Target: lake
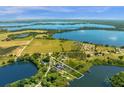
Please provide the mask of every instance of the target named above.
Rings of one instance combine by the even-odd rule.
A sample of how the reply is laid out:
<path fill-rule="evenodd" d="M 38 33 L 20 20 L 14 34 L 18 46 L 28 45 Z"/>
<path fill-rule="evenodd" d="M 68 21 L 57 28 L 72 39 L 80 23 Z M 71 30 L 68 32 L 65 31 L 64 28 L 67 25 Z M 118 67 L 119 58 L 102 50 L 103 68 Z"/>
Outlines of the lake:
<path fill-rule="evenodd" d="M 34 75 L 35 75 L 35 74 L 37 71 L 37 69 L 34 64 L 30 63 L 22 63 L 16 62 L 18 63 L 14 63 L 3 67 L 0 67 L 0 86 L 4 86 L 9 83 L 11 83 L 15 81 L 23 79 L 28 78 Z"/>
<path fill-rule="evenodd" d="M 107 79 L 111 77 L 121 71 L 124 71 L 124 67 L 109 66 L 94 66 L 90 69 L 90 73 L 86 73 L 83 75 L 85 76 L 79 79 L 76 79 L 70 82 L 70 87 L 110 87 L 111 86 L 109 82 L 107 82 Z"/>
<path fill-rule="evenodd" d="M 24 22 L 19 23 L 21 22 L 14 22 L 10 23 L 12 22 L 7 23 L 3 22 L 5 23 L 0 23 L 0 29 L 6 29 L 10 31 L 13 31 L 27 29 L 38 29 L 53 30 L 72 30 L 79 29 L 83 27 L 90 27 L 105 28 L 116 28 L 114 26 L 110 25 L 95 24 L 86 23 L 80 22 L 81 23 L 71 22 L 65 22 L 61 21 L 55 22 L 49 22 L 51 21 L 47 22 L 41 22 L 43 21 L 39 22 L 35 21 L 37 22 L 26 22 L 28 23 Z"/>
<path fill-rule="evenodd" d="M 120 31 L 115 31 L 99 30 L 79 30 L 77 31 L 68 32 L 58 33 L 54 34 L 53 37 L 59 39 L 66 39 L 78 41 L 87 42 L 97 44 L 107 45 L 118 46 L 124 46 L 124 32 Z"/>

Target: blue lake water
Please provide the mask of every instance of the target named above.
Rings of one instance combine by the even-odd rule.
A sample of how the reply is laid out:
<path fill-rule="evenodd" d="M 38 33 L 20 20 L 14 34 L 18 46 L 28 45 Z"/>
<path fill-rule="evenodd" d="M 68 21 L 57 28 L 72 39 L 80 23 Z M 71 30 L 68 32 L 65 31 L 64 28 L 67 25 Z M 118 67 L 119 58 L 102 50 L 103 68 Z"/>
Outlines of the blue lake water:
<path fill-rule="evenodd" d="M 0 86 L 5 86 L 5 85 L 13 82 L 19 80 L 23 79 L 28 78 L 36 74 L 37 70 L 37 69 L 33 64 L 29 63 L 16 63 L 2 67 L 0 67 Z"/>
<path fill-rule="evenodd" d="M 84 23 L 80 23 L 68 22 L 63 22 L 59 21 L 61 22 L 30 22 L 24 23 L 26 22 L 22 23 L 24 22 L 18 23 L 20 22 L 16 23 L 17 22 L 13 23 L 0 23 L 0 29 L 6 29 L 10 31 L 20 30 L 27 29 L 39 29 L 54 30 L 69 30 L 78 29 L 84 27 L 90 27 L 105 28 L 116 28 L 114 26 L 110 25 L 95 24 Z"/>
<path fill-rule="evenodd" d="M 100 30 L 80 30 L 78 31 L 66 32 L 54 34 L 53 37 L 59 39 L 66 39 L 79 41 L 92 43 L 106 45 L 120 46 L 124 46 L 124 32 L 120 31 L 114 31 Z"/>
<path fill-rule="evenodd" d="M 109 81 L 108 83 L 108 78 L 110 78 L 114 75 L 121 71 L 124 71 L 124 67 L 109 66 L 94 66 L 90 69 L 90 73 L 86 73 L 83 75 L 85 76 L 79 79 L 76 79 L 70 82 L 70 87 L 110 87 L 111 85 Z"/>

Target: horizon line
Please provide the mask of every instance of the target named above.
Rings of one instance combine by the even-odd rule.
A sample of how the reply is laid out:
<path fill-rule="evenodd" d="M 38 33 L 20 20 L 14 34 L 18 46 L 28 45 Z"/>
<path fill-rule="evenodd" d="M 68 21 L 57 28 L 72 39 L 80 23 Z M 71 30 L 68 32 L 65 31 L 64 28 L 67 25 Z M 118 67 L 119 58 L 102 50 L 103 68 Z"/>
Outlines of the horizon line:
<path fill-rule="evenodd" d="M 22 19 L 10 19 L 0 20 L 0 22 L 13 21 L 31 21 L 40 20 L 38 21 L 43 20 L 113 20 L 114 21 L 115 20 L 124 21 L 124 19 L 120 19 L 110 18 L 101 18 L 103 19 L 97 18 L 35 18 L 37 19 L 33 18 L 26 18 Z"/>

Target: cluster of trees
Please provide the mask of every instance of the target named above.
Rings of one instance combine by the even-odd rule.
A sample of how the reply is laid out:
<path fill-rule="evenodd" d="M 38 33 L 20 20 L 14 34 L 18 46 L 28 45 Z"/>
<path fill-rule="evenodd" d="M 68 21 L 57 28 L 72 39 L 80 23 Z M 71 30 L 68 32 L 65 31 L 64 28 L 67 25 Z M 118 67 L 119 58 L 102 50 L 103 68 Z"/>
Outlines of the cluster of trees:
<path fill-rule="evenodd" d="M 58 87 L 62 86 L 63 87 L 68 85 L 68 80 L 67 79 L 62 77 L 60 73 L 57 72 L 55 68 L 52 68 L 48 74 L 46 78 L 45 76 L 42 80 L 42 83 L 41 81 L 42 86 L 49 87 L 53 87 L 58 86 Z"/>
<path fill-rule="evenodd" d="M 30 62 L 34 64 L 34 66 L 35 64 L 37 68 L 40 69 L 41 67 L 40 61 L 41 59 L 41 54 L 39 53 L 35 53 L 31 55 L 27 54 L 24 55 L 20 57 L 18 57 L 17 61 L 20 62 Z"/>
<path fill-rule="evenodd" d="M 109 65 L 120 66 L 124 66 L 124 61 L 122 59 L 116 58 L 112 58 L 108 57 L 103 59 L 97 58 L 96 58 L 92 60 L 88 61 L 94 64 L 95 65 Z"/>
<path fill-rule="evenodd" d="M 121 72 L 115 75 L 111 78 L 110 77 L 111 85 L 114 87 L 124 87 L 124 71 L 122 72 Z"/>
<path fill-rule="evenodd" d="M 47 62 L 51 61 L 49 60 L 50 58 L 48 54 L 47 54 L 43 56 L 39 53 L 35 53 L 31 55 L 27 54 L 25 54 L 25 55 L 18 58 L 17 61 L 20 62 L 31 62 L 35 65 L 36 65 L 38 70 L 36 74 L 33 76 L 29 78 L 23 80 L 19 80 L 10 84 L 6 85 L 8 86 L 17 87 L 34 86 L 36 85 L 40 82 L 41 82 L 41 86 L 47 86 L 45 87 L 54 86 L 66 86 L 68 84 L 68 80 L 67 79 L 62 77 L 60 73 L 54 68 L 51 68 L 49 73 L 48 73 L 46 77 L 44 76 L 47 71 L 48 67 L 48 64 L 44 65 L 42 62 L 42 61 Z"/>

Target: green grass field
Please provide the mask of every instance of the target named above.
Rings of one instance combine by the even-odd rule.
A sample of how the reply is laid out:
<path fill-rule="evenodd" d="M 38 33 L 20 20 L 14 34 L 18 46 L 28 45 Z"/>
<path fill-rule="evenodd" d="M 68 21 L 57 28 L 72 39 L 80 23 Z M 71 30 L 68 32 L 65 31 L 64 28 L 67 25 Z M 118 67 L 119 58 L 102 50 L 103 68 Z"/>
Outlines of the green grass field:
<path fill-rule="evenodd" d="M 29 36 L 24 38 L 18 39 L 8 41 L 4 40 L 6 39 L 8 35 L 14 34 L 18 34 L 30 32 L 36 32 L 41 33 L 46 31 L 36 30 L 26 30 L 26 31 L 12 32 L 1 33 L 0 36 L 0 55 L 2 55 L 13 54 L 13 52 L 15 56 L 19 50 L 22 49 L 23 46 L 27 45 L 28 41 L 32 39 L 32 36 Z"/>
<path fill-rule="evenodd" d="M 55 40 L 41 39 L 35 39 L 30 43 L 32 44 L 28 45 L 28 47 L 24 50 L 23 54 L 29 53 L 30 54 L 38 52 L 38 53 L 42 53 L 57 52 L 61 52 L 63 47 L 64 51 L 68 51 L 72 49 L 73 43 L 73 41 L 66 41 L 62 42 L 61 40 Z"/>
<path fill-rule="evenodd" d="M 36 30 L 26 30 L 26 31 L 12 32 L 6 32 L 0 33 L 0 66 L 8 63 L 5 63 L 10 59 L 14 58 L 13 57 L 8 55 L 18 55 L 19 53 L 23 48 L 23 47 L 27 45 L 28 43 L 32 38 L 32 36 L 29 36 L 24 38 L 18 39 L 8 41 L 4 40 L 9 36 L 7 35 L 16 34 L 20 34 L 30 32 L 35 32 L 42 33 L 46 31 Z"/>

